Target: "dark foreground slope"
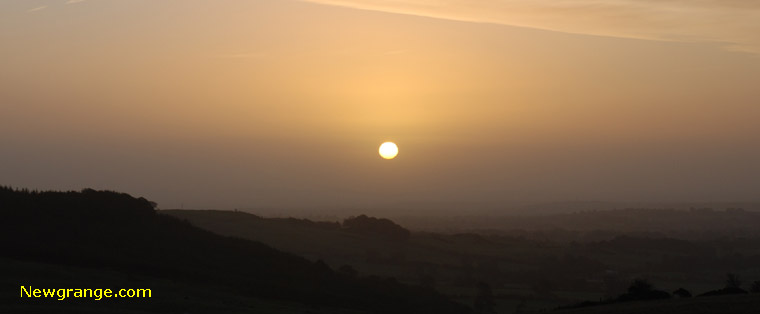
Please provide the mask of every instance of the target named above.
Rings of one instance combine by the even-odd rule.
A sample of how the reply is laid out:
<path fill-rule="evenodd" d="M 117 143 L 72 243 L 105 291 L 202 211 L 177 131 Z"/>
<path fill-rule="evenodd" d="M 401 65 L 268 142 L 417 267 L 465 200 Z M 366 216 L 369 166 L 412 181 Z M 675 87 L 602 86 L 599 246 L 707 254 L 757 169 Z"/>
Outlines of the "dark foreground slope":
<path fill-rule="evenodd" d="M 554 313 L 559 314 L 638 314 L 643 313 L 654 314 L 747 314 L 760 313 L 760 294 L 743 294 L 739 295 L 732 295 L 690 298 L 658 300 L 650 301 L 626 302 L 564 310 L 559 310 Z"/>
<path fill-rule="evenodd" d="M 260 243 L 215 235 L 169 216 L 157 214 L 149 201 L 119 193 L 89 190 L 78 192 L 31 192 L 0 188 L 0 247 L 5 281 L 11 279 L 20 282 L 3 282 L 2 304 L 15 310 L 39 306 L 67 308 L 75 303 L 86 308 L 91 303 L 101 311 L 117 301 L 108 300 L 86 303 L 74 300 L 69 303 L 19 298 L 19 286 L 45 282 L 46 273 L 52 275 L 70 274 L 69 283 L 86 286 L 69 287 L 65 280 L 56 282 L 60 286 L 40 288 L 110 288 L 109 283 L 123 288 L 158 288 L 153 291 L 154 298 L 140 301 L 142 311 L 153 311 L 149 303 L 161 296 L 178 294 L 171 290 L 178 287 L 195 287 L 196 296 L 178 296 L 179 302 L 192 298 L 206 298 L 205 302 L 223 302 L 280 304 L 311 309 L 316 313 L 323 313 L 319 309 L 338 309 L 369 313 L 465 313 L 469 310 L 430 290 L 402 285 L 391 280 L 375 279 L 354 279 L 334 272 L 323 264 L 278 251 Z M 189 311 L 170 301 L 163 300 L 157 312 L 197 312 L 201 309 Z M 122 278 L 113 283 L 107 278 Z"/>

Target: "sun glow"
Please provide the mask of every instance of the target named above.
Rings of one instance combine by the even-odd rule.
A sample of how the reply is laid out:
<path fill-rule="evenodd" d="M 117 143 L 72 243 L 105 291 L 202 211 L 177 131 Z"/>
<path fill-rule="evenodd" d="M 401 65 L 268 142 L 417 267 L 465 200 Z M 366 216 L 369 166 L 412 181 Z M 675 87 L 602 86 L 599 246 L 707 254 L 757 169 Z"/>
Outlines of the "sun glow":
<path fill-rule="evenodd" d="M 379 153 L 382 158 L 387 159 L 391 159 L 395 158 L 398 154 L 398 148 L 396 144 L 392 142 L 385 142 L 380 145 L 379 149 Z"/>

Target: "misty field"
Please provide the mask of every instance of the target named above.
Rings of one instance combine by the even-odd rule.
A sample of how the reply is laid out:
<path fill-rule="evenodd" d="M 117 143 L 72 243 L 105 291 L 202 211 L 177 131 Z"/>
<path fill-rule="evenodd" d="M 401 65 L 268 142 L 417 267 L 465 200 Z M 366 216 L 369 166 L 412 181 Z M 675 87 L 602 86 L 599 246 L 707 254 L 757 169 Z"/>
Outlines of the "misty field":
<path fill-rule="evenodd" d="M 696 295 L 723 287 L 726 273 L 739 272 L 747 288 L 760 276 L 760 242 L 752 238 L 728 238 L 724 237 L 679 239 L 661 234 L 607 234 L 607 238 L 582 241 L 552 241 L 549 233 L 563 234 L 570 231 L 556 230 L 534 230 L 515 237 L 507 229 L 500 235 L 492 230 L 489 234 L 463 233 L 457 234 L 412 232 L 407 239 L 391 240 L 380 234 L 360 234 L 335 222 L 319 222 L 290 218 L 265 218 L 241 212 L 185 210 L 162 210 L 161 213 L 175 216 L 203 228 L 225 235 L 257 240 L 286 251 L 293 252 L 313 260 L 322 260 L 335 269 L 348 266 L 360 276 L 390 277 L 409 285 L 426 285 L 465 304 L 472 304 L 477 296 L 476 282 L 488 282 L 499 313 L 546 311 L 587 301 L 607 300 L 624 293 L 634 278 L 647 278 L 658 289 L 670 292 L 682 287 Z M 729 228 L 739 233 L 748 220 L 757 219 L 755 213 L 738 213 L 748 217 L 738 218 L 736 212 L 711 212 L 714 217 L 740 221 L 739 225 L 720 224 L 720 228 Z M 604 305 L 597 308 L 576 309 L 572 311 L 612 311 L 623 305 Z M 695 297 L 693 301 L 673 301 L 673 308 L 684 302 L 697 304 L 710 303 Z M 594 220 L 604 220 L 608 212 L 600 212 Z"/>

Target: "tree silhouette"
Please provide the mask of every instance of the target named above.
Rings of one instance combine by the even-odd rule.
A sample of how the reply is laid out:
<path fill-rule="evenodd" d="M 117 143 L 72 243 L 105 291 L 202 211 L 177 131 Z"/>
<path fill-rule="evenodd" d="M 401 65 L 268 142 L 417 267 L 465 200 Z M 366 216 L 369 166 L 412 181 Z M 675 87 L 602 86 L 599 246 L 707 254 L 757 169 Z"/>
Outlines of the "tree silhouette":
<path fill-rule="evenodd" d="M 731 273 L 727 273 L 726 276 L 725 287 L 721 289 L 709 291 L 704 293 L 698 296 L 712 296 L 719 295 L 742 294 L 747 294 L 748 292 L 741 288 L 742 283 L 738 275 Z"/>
<path fill-rule="evenodd" d="M 670 298 L 670 294 L 664 291 L 654 289 L 654 286 L 650 282 L 645 279 L 637 279 L 628 287 L 628 292 L 618 297 L 618 301 L 648 300 Z"/>
<path fill-rule="evenodd" d="M 636 279 L 631 285 L 628 289 L 628 293 L 636 295 L 640 295 L 648 293 L 652 291 L 653 290 L 653 286 L 650 282 L 645 279 Z"/>
<path fill-rule="evenodd" d="M 692 294 L 687 290 L 683 288 L 680 288 L 676 290 L 671 294 L 680 298 L 691 298 L 692 296 Z"/>
<path fill-rule="evenodd" d="M 409 239 L 410 235 L 410 231 L 400 226 L 389 219 L 370 217 L 363 215 L 356 217 L 349 217 L 343 221 L 342 227 L 351 232 L 384 238 L 389 240 L 398 241 L 405 241 Z"/>
<path fill-rule="evenodd" d="M 751 287 L 750 290 L 752 293 L 760 293 L 760 279 L 759 281 L 755 281 L 753 282 Z"/>
<path fill-rule="evenodd" d="M 739 277 L 739 276 L 733 273 L 729 273 L 726 275 L 725 288 L 728 289 L 740 289 L 742 282 Z"/>

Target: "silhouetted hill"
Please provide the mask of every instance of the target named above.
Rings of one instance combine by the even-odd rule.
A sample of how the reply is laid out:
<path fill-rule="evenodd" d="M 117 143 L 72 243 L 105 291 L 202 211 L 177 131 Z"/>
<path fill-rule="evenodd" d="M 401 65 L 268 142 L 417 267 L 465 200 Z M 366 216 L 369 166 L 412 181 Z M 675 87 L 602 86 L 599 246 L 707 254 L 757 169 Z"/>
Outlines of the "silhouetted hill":
<path fill-rule="evenodd" d="M 369 312 L 390 313 L 467 313 L 468 309 L 428 289 L 405 286 L 394 281 L 376 278 L 352 279 L 334 272 L 323 263 L 310 261 L 272 248 L 257 242 L 221 236 L 197 228 L 170 216 L 157 214 L 152 203 L 142 198 L 134 198 L 126 194 L 104 191 L 84 190 L 80 192 L 38 192 L 20 191 L 2 187 L 0 191 L 0 244 L 2 257 L 23 261 L 32 261 L 93 269 L 114 270 L 196 284 L 228 287 L 237 293 L 261 298 L 319 306 L 354 309 Z"/>
<path fill-rule="evenodd" d="M 542 241 L 494 234 L 442 234 L 413 232 L 407 241 L 396 241 L 370 234 L 355 233 L 335 222 L 318 222 L 289 218 L 266 218 L 243 212 L 204 210 L 161 210 L 160 212 L 186 220 L 200 227 L 219 234 L 250 239 L 315 260 L 323 260 L 336 269 L 347 264 L 346 274 L 393 276 L 401 282 L 431 287 L 466 304 L 472 304 L 477 295 L 477 282 L 489 283 L 499 312 L 510 313 L 527 298 L 525 311 L 555 308 L 588 300 L 603 300 L 634 301 L 629 307 L 639 307 L 635 303 L 666 296 L 665 291 L 687 289 L 696 295 L 717 288 L 716 281 L 728 272 L 744 274 L 750 282 L 756 279 L 760 257 L 757 252 L 759 238 L 715 238 L 701 241 L 658 237 L 644 237 L 631 235 L 613 236 L 606 240 L 579 243 Z M 661 288 L 660 292 L 623 294 L 630 280 L 640 277 L 653 278 Z"/>
<path fill-rule="evenodd" d="M 356 217 L 352 217 L 345 219 L 342 226 L 350 232 L 361 234 L 378 236 L 379 237 L 395 241 L 404 241 L 408 240 L 410 236 L 410 232 L 392 221 L 387 219 L 371 217 L 365 215 L 361 215 Z"/>

